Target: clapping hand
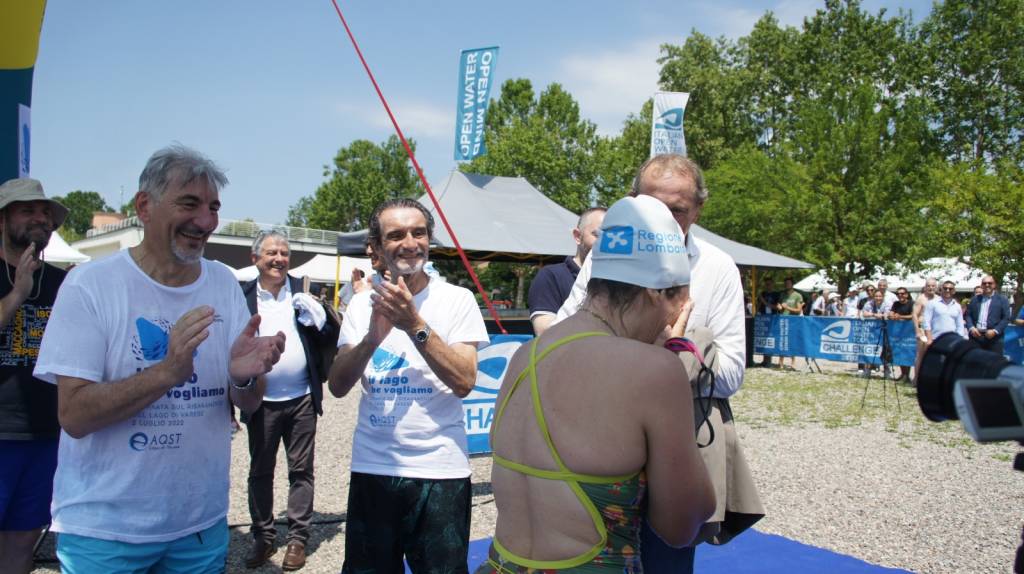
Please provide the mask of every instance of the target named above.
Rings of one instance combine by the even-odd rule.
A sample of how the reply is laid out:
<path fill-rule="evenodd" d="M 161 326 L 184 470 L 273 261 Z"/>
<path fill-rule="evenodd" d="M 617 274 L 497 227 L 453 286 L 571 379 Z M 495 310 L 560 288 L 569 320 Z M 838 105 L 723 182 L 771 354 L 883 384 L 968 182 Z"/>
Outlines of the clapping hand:
<path fill-rule="evenodd" d="M 12 290 L 17 293 L 18 297 L 23 300 L 29 296 L 32 289 L 34 278 L 34 272 L 42 266 L 42 262 L 37 258 L 35 250 L 37 245 L 33 241 L 23 252 L 18 262 L 16 269 L 16 274 Z"/>
<path fill-rule="evenodd" d="M 209 328 L 214 319 L 214 310 L 208 306 L 199 306 L 187 312 L 179 318 L 172 328 L 169 334 L 167 352 L 161 364 L 168 372 L 173 383 L 177 385 L 189 378 L 194 371 L 193 360 L 197 348 L 209 335 Z"/>

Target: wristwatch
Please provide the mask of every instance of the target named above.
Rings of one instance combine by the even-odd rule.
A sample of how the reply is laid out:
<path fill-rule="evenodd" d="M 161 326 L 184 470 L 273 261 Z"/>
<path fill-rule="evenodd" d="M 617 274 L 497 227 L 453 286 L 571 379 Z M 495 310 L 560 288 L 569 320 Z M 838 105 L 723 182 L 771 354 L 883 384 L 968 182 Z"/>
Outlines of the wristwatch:
<path fill-rule="evenodd" d="M 231 382 L 231 386 L 238 390 L 250 390 L 256 387 L 254 384 L 256 380 L 256 377 L 251 377 L 243 384 L 237 384 L 233 379 Z"/>
<path fill-rule="evenodd" d="M 415 332 L 412 336 L 412 338 L 415 344 L 420 345 L 425 344 L 432 332 L 431 328 L 428 324 L 424 323 L 423 327 Z"/>

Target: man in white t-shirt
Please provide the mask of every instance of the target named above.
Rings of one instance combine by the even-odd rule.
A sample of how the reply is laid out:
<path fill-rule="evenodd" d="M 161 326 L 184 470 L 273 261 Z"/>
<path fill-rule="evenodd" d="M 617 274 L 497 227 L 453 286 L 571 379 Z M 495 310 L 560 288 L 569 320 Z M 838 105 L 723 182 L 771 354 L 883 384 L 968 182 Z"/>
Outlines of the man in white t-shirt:
<path fill-rule="evenodd" d="M 205 244 L 218 225 L 219 191 L 228 181 L 216 164 L 191 149 L 176 145 L 155 152 L 143 170 L 134 204 L 145 229 L 142 244 L 73 269 L 61 287 L 42 342 L 34 376 L 57 385 L 59 418 L 62 428 L 52 507 L 52 529 L 58 533 L 57 553 L 64 574 L 166 571 L 204 573 L 223 572 L 228 544 L 227 513 L 231 431 L 229 401 L 249 413 L 259 406 L 266 385 L 263 376 L 276 363 L 284 347 L 284 334 L 258 338 L 259 316 L 250 316 L 232 272 L 224 265 L 202 259 Z"/>
<path fill-rule="evenodd" d="M 476 345 L 489 339 L 476 301 L 470 291 L 430 277 L 425 271 L 434 224 L 432 216 L 420 203 L 410 199 L 395 199 L 378 206 L 370 219 L 368 242 L 390 272 L 393 282 L 376 283 L 372 291 L 354 294 L 342 323 L 339 350 L 329 376 L 329 390 L 336 396 L 345 396 L 358 382 L 362 393 L 353 445 L 346 529 L 344 572 L 403 572 L 403 555 L 413 572 L 467 572 L 471 487 L 462 400 L 473 388 L 476 380 Z"/>

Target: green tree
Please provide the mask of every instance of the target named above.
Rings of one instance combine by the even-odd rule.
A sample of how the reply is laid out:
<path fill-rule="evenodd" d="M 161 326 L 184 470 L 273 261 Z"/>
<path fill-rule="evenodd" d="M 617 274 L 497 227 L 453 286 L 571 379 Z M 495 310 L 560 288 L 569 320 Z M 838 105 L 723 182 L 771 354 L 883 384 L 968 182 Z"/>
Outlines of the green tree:
<path fill-rule="evenodd" d="M 687 140 L 696 160 L 705 162 L 712 196 L 704 211 L 702 224 L 727 236 L 811 262 L 823 268 L 842 290 L 858 278 L 893 269 L 898 263 L 911 268 L 919 266 L 929 245 L 930 231 L 920 214 L 929 201 L 928 173 L 937 156 L 937 140 L 929 125 L 931 104 L 915 87 L 921 71 L 906 62 L 917 62 L 911 21 L 905 16 L 865 13 L 857 0 L 827 0 L 824 8 L 805 21 L 801 29 L 780 28 L 770 13 L 759 21 L 750 35 L 732 43 L 693 34 L 682 48 L 665 47 L 662 76 L 663 88 L 690 90 L 694 107 L 687 110 Z"/>
<path fill-rule="evenodd" d="M 368 227 L 369 218 L 376 206 L 389 199 L 404 197 L 419 197 L 424 191 L 397 136 L 392 136 L 380 145 L 366 140 L 358 140 L 340 149 L 334 159 L 333 166 L 324 166 L 324 177 L 328 179 L 319 186 L 312 197 L 303 197 L 288 210 L 288 225 L 305 226 L 329 230 L 352 231 Z M 409 144 L 415 152 L 415 143 L 410 140 Z"/>
<path fill-rule="evenodd" d="M 973 162 L 959 162 L 937 166 L 932 173 L 932 186 L 935 191 L 934 200 L 927 215 L 942 232 L 935 237 L 943 251 L 991 274 L 999 281 L 1009 280 L 1018 284 L 1018 294 L 1023 292 L 1020 287 L 1024 277 L 1024 222 L 1021 218 L 1021 207 L 1024 203 L 1024 169 L 1008 160 L 1004 160 L 988 171 L 977 170 Z"/>
<path fill-rule="evenodd" d="M 598 140 L 595 150 L 595 164 L 596 176 L 594 182 L 597 204 L 606 208 L 629 193 L 637 170 L 649 156 L 651 133 L 652 100 L 647 100 L 638 115 L 630 114 L 624 122 L 620 134 L 613 137 L 602 137 Z"/>
<path fill-rule="evenodd" d="M 67 218 L 61 228 L 61 235 L 65 240 L 72 241 L 82 238 L 91 227 L 93 212 L 113 212 L 99 193 L 94 191 L 86 191 L 76 190 L 70 192 L 65 196 L 57 196 L 53 198 L 62 203 L 69 211 Z"/>
<path fill-rule="evenodd" d="M 705 169 L 711 168 L 731 150 L 746 142 L 754 141 L 757 137 L 750 108 L 750 98 L 744 95 L 740 52 L 735 43 L 724 38 L 714 39 L 694 30 L 681 46 L 667 44 L 662 46 L 660 85 L 663 90 L 689 92 L 684 124 L 688 155 Z"/>
<path fill-rule="evenodd" d="M 930 67 L 925 84 L 926 91 L 935 101 L 936 120 L 940 127 L 946 155 L 954 160 L 990 164 L 1009 158 L 1020 165 L 1024 160 L 1021 144 L 1024 136 L 1024 2 L 1017 0 L 945 0 L 934 5 L 932 13 L 921 25 L 921 34 Z"/>
<path fill-rule="evenodd" d="M 460 166 L 461 171 L 499 176 L 523 177 L 548 197 L 568 209 L 577 213 L 593 204 L 594 149 L 597 142 L 596 125 L 580 117 L 578 103 L 558 84 L 550 84 L 536 99 L 530 81 L 525 79 L 510 79 L 503 84 L 500 97 L 489 108 L 486 119 L 485 137 L 488 153 Z"/>

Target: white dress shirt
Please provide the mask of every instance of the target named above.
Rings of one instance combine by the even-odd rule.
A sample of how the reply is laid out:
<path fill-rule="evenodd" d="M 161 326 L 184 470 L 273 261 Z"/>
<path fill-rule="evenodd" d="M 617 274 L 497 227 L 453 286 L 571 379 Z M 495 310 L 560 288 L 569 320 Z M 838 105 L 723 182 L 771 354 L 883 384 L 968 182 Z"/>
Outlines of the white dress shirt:
<path fill-rule="evenodd" d="M 279 360 L 265 377 L 267 384 L 264 401 L 283 401 L 304 396 L 310 392 L 308 365 L 296 324 L 296 311 L 293 305 L 289 283 L 287 279 L 275 298 L 270 291 L 263 289 L 257 279 L 256 291 L 257 311 L 261 317 L 259 332 L 261 336 L 274 334 L 281 330 L 286 336 L 285 348 Z"/>

